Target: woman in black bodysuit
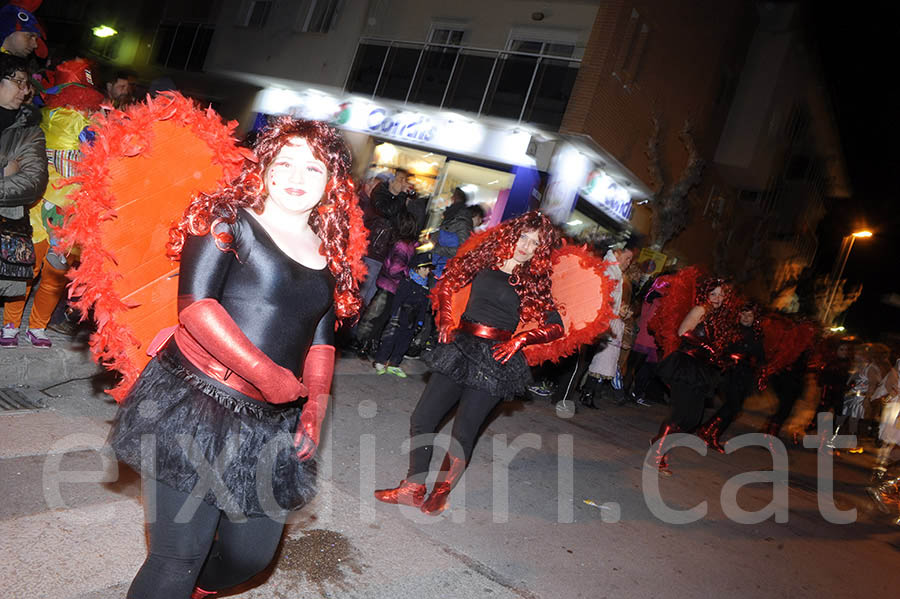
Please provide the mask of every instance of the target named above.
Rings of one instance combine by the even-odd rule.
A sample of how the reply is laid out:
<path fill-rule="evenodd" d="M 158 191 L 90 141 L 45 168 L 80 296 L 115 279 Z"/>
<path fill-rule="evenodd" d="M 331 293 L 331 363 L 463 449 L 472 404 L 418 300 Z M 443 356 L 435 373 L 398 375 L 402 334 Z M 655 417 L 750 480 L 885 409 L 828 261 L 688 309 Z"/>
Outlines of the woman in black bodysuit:
<path fill-rule="evenodd" d="M 677 332 L 680 339 L 680 346 L 660 363 L 657 375 L 669 386 L 672 409 L 668 418 L 662 422 L 658 434 L 650 441 L 654 448 L 656 465 L 663 474 L 671 474 L 664 444 L 668 435 L 681 432 L 690 433 L 701 423 L 707 399 L 715 390 L 720 372 L 717 361 L 719 357 L 718 345 L 731 336 L 729 330 L 734 327 L 723 307 L 731 289 L 722 279 L 709 278 L 700 282 L 697 287 L 697 304 L 692 307 L 679 326 Z"/>
<path fill-rule="evenodd" d="M 170 251 L 180 258 L 178 325 L 173 336 L 145 369 L 123 402 L 109 439 L 119 459 L 143 473 L 147 511 L 150 552 L 126 595 L 130 599 L 206 597 L 246 581 L 269 564 L 279 543 L 286 513 L 303 507 L 315 493 L 317 447 L 334 370 L 334 319 L 353 317 L 361 306 L 354 274 L 361 272 L 361 216 L 349 176 L 350 157 L 337 131 L 322 123 L 279 117 L 261 131 L 254 148 L 258 161 L 247 161 L 243 174 L 214 194 L 196 197 L 171 235 Z"/>
<path fill-rule="evenodd" d="M 530 371 L 521 350 L 526 345 L 549 342 L 563 335 L 562 321 L 554 306 L 550 292 L 551 252 L 559 240 L 558 232 L 546 217 L 536 212 L 529 212 L 471 240 L 449 264 L 437 287 L 439 344 L 427 359 L 433 373 L 411 417 L 410 432 L 412 443 L 408 475 L 396 488 L 375 491 L 375 497 L 382 502 L 418 506 L 425 513 L 438 514 L 446 507 L 447 497 L 470 459 L 481 425 L 499 401 L 523 392 L 531 380 Z M 425 500 L 425 481 L 433 451 L 433 436 L 445 415 L 458 404 L 451 435 L 452 441 L 430 496 Z M 469 283 L 471 291 L 458 328 L 454 324 L 451 307 L 453 295 Z M 538 326 L 515 334 L 520 322 L 538 322 Z"/>

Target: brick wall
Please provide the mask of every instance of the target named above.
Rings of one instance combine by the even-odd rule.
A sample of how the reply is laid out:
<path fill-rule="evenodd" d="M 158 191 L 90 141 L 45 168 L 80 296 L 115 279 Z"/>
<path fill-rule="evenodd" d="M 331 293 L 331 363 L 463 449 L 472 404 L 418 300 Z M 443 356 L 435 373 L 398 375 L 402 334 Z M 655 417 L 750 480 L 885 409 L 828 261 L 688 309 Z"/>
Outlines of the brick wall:
<path fill-rule="evenodd" d="M 727 113 L 731 97 L 756 23 L 752 3 L 741 0 L 612 0 L 603 4 L 598 11 L 579 74 L 561 129 L 566 132 L 587 134 L 614 156 L 636 176 L 655 189 L 656 184 L 650 177 L 645 149 L 652 130 L 653 113 L 661 115 L 660 160 L 664 175 L 668 181 L 678 177 L 686 163 L 687 155 L 678 137 L 686 118 L 692 122 L 697 147 L 710 166 Z M 707 262 L 713 238 L 712 230 L 701 222 L 693 222 L 689 228 L 690 235 L 683 234 L 672 243 L 672 250 L 691 262 Z M 694 192 L 695 216 L 699 219 L 710 188 L 716 180 L 714 169 L 708 165 L 702 184 Z M 648 219 L 640 219 L 640 229 L 648 225 Z"/>

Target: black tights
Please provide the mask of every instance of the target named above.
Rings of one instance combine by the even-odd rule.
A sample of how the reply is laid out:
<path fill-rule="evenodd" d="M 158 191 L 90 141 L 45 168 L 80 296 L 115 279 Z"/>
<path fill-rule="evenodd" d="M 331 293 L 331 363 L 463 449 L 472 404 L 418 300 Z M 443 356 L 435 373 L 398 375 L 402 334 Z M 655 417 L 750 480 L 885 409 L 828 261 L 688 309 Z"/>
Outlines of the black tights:
<path fill-rule="evenodd" d="M 460 385 L 445 375 L 435 372 L 431 377 L 411 417 L 410 434 L 413 444 L 410 454 L 410 464 L 407 480 L 418 483 L 424 483 L 428 472 L 433 450 L 433 444 L 421 444 L 422 440 L 432 440 L 419 435 L 433 435 L 448 412 L 459 402 L 459 407 L 456 413 L 451 434 L 454 442 L 450 452 L 452 454 L 461 450 L 465 456 L 454 456 L 464 458 L 466 462 L 470 459 L 482 424 L 500 399 L 484 391 Z"/>
<path fill-rule="evenodd" d="M 156 481 L 156 515 L 149 523 L 149 554 L 132 583 L 127 595 L 127 599 L 188 599 L 195 586 L 208 591 L 216 591 L 232 587 L 246 581 L 267 567 L 275 553 L 281 537 L 284 524 L 266 517 L 247 518 L 241 523 L 233 522 L 214 506 L 201 501 L 192 515 L 178 517 L 179 512 L 188 500 L 188 494 Z M 152 485 L 145 483 L 145 506 L 149 505 L 146 489 Z"/>

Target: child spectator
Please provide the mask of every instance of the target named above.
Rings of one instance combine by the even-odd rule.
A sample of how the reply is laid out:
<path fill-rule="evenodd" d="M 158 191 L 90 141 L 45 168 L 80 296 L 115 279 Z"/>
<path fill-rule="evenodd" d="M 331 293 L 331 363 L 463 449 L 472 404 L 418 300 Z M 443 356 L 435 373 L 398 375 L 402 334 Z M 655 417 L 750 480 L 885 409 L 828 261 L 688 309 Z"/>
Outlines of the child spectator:
<path fill-rule="evenodd" d="M 430 254 L 417 254 L 412 260 L 408 277 L 399 283 L 390 308 L 390 321 L 382 337 L 380 346 L 375 357 L 374 368 L 378 374 L 390 373 L 401 378 L 407 377 L 400 364 L 418 328 L 423 325 L 428 314 L 429 302 L 429 292 L 428 283 L 430 271 L 433 267 Z"/>
<path fill-rule="evenodd" d="M 390 316 L 389 308 L 398 285 L 407 275 L 409 262 L 413 255 L 417 244 L 418 232 L 415 217 L 404 209 L 395 219 L 396 234 L 398 238 L 391 248 L 384 260 L 376 280 L 377 290 L 361 319 L 356 332 L 359 353 L 372 355 L 383 330 Z"/>

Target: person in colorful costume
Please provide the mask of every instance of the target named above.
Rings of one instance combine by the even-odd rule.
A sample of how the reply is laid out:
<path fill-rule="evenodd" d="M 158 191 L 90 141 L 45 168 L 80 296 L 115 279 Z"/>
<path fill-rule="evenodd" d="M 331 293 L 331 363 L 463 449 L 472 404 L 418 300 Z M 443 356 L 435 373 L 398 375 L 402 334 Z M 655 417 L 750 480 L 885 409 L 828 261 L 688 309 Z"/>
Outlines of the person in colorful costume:
<path fill-rule="evenodd" d="M 450 261 L 434 292 L 437 313 L 438 345 L 426 359 L 432 370 L 431 377 L 410 419 L 410 435 L 416 447 L 411 448 L 407 476 L 397 487 L 375 491 L 375 498 L 386 503 L 412 505 L 429 514 L 438 514 L 445 509 L 449 494 L 470 460 L 481 426 L 494 407 L 502 400 L 524 392 L 532 377 L 522 347 L 546 343 L 563 336 L 564 327 L 551 295 L 551 250 L 559 243 L 559 233 L 546 217 L 537 212 L 529 212 L 476 237 Z M 432 439 L 445 415 L 459 403 L 451 434 L 452 440 L 431 493 L 426 500 L 425 482 L 433 452 Z M 470 284 L 471 290 L 460 323 L 456 326 L 452 315 L 454 294 Z M 536 322 L 537 326 L 515 333 L 521 322 Z"/>
<path fill-rule="evenodd" d="M 680 320 L 676 330 L 678 343 L 677 350 L 670 352 L 659 365 L 658 376 L 669 387 L 672 407 L 670 415 L 661 423 L 658 433 L 650 442 L 654 449 L 655 464 L 663 474 L 671 475 L 665 442 L 669 434 L 693 432 L 702 420 L 707 399 L 713 395 L 719 380 L 722 350 L 732 337 L 732 332 L 736 324 L 732 287 L 723 279 L 714 277 L 699 278 L 691 308 Z M 673 288 L 681 288 L 698 279 L 696 273 L 688 269 L 669 277 L 669 291 L 654 319 L 670 322 L 650 325 L 657 333 L 670 328 L 678 314 L 683 313 L 678 305 L 672 306 L 672 302 L 681 303 L 672 292 Z M 671 341 L 662 340 L 661 346 L 671 348 Z"/>
<path fill-rule="evenodd" d="M 149 554 L 128 590 L 128 599 L 203 598 L 244 582 L 265 568 L 276 553 L 287 514 L 304 506 L 316 494 L 316 454 L 334 369 L 335 319 L 353 319 L 361 306 L 358 288 L 365 235 L 350 172 L 350 154 L 337 131 L 324 123 L 277 116 L 261 132 L 241 174 L 214 193 L 197 195 L 170 234 L 170 254 L 180 257 L 177 327 L 125 397 L 110 434 L 110 443 L 119 459 L 145 474 L 144 492 L 156 508 L 149 525 Z M 150 435 L 156 460 L 148 460 L 141 440 Z"/>
<path fill-rule="evenodd" d="M 52 343 L 45 331 L 55 308 L 64 295 L 67 283 L 66 272 L 78 254 L 77 247 L 66 251 L 62 249 L 58 235 L 63 223 L 62 209 L 72 203 L 68 197 L 80 187 L 74 184 L 65 185 L 61 180 L 74 176 L 76 166 L 81 157 L 80 144 L 93 136 L 89 128 L 91 114 L 99 109 L 104 96 L 93 87 L 91 65 L 82 58 L 61 63 L 49 77 L 55 84 L 44 93 L 45 106 L 42 110 L 41 128 L 46 139 L 49 180 L 42 199 L 33 206 L 29 213 L 36 255 L 42 257 L 35 265 L 36 286 L 27 335 L 34 347 L 50 347 Z M 3 315 L 3 326 L 18 330 L 21 325 L 27 296 L 32 288 L 30 282 L 25 297 L 8 303 Z"/>

